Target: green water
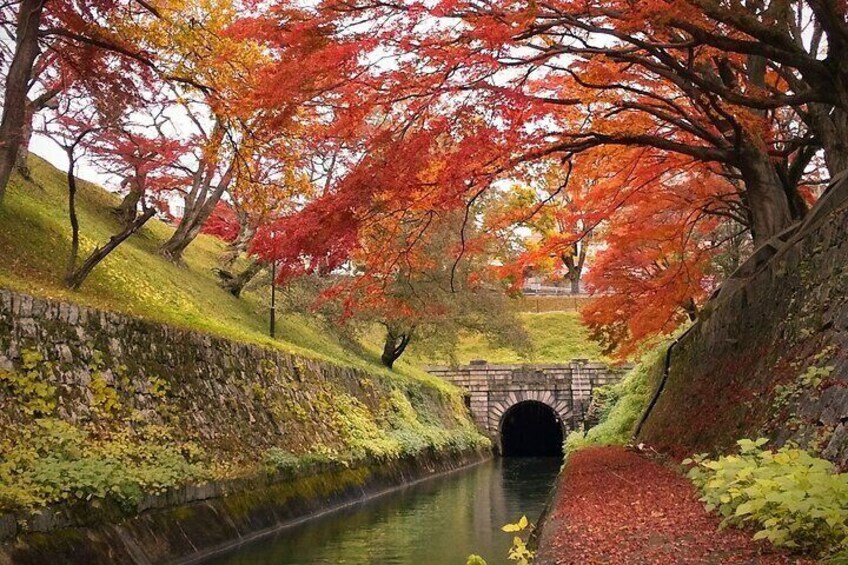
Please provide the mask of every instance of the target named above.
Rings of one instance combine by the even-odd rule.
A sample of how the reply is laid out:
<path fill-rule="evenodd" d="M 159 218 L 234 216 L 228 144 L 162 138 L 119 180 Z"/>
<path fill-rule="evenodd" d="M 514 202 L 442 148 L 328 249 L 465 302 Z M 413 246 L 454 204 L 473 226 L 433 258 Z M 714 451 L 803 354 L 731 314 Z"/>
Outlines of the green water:
<path fill-rule="evenodd" d="M 508 458 L 493 460 L 460 472 L 426 481 L 318 518 L 239 547 L 229 553 L 217 556 L 206 563 L 217 564 L 256 564 L 311 565 L 316 564 L 465 565 L 468 554 L 476 553 L 484 557 L 490 565 L 508 563 L 506 556 L 512 536 L 499 530 L 503 524 L 517 521 L 524 513 L 533 522 L 541 513 L 562 461 L 555 458 Z"/>

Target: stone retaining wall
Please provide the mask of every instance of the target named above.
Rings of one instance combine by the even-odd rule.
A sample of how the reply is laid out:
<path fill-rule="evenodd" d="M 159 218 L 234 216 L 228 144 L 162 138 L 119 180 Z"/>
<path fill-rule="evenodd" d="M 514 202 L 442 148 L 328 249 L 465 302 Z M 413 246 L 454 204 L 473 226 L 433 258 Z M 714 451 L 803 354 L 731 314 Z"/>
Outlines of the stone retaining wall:
<path fill-rule="evenodd" d="M 767 435 L 780 444 L 792 439 L 844 467 L 848 467 L 848 179 L 837 180 L 804 221 L 760 248 L 725 284 L 701 314 L 699 323 L 672 350 L 669 378 L 653 412 L 647 420 L 639 439 L 680 456 L 701 451 L 727 451 L 737 439 Z"/>
<path fill-rule="evenodd" d="M 298 454 L 320 444 L 330 449 L 344 447 L 344 431 L 333 421 L 333 402 L 341 395 L 351 396 L 375 414 L 391 391 L 401 386 L 404 394 L 413 396 L 415 409 L 451 428 L 467 423 L 443 390 L 410 379 L 396 380 L 375 373 L 287 353 L 283 351 L 148 322 L 141 319 L 67 303 L 49 301 L 0 289 L 0 371 L 23 372 L 28 358 L 39 373 L 39 379 L 55 386 L 56 416 L 71 423 L 90 422 L 105 418 L 95 396 L 98 383 L 116 394 L 119 405 L 112 414 L 115 418 L 171 426 L 179 438 L 194 441 L 210 452 L 234 462 L 246 460 L 271 447 L 283 448 Z M 13 427 L 33 418 L 16 406 L 15 391 L 0 382 L 0 427 Z"/>
<path fill-rule="evenodd" d="M 426 379 L 400 378 L 291 354 L 279 349 L 248 344 L 81 306 L 41 299 L 0 289 L 0 440 L 4 449 L 15 449 L 24 431 L 34 433 L 44 421 L 56 422 L 101 438 L 123 437 L 120 433 L 152 430 L 177 452 L 203 464 L 212 477 L 246 477 L 200 481 L 131 502 L 98 497 L 41 509 L 33 514 L 24 510 L 0 516 L 0 563 L 41 563 L 53 561 L 159 563 L 273 527 L 295 518 L 487 457 L 486 451 L 457 452 L 474 444 L 473 427 L 458 390 L 433 385 Z M 418 419 L 400 437 L 412 436 L 420 429 L 452 432 L 450 446 L 439 452 L 418 446 L 376 459 L 355 433 L 388 434 L 412 417 Z M 319 454 L 315 461 L 328 461 L 304 476 L 268 476 L 263 462 L 270 449 L 296 456 Z M 351 469 L 333 460 L 358 461 Z M 33 383 L 47 387 L 33 392 Z"/>

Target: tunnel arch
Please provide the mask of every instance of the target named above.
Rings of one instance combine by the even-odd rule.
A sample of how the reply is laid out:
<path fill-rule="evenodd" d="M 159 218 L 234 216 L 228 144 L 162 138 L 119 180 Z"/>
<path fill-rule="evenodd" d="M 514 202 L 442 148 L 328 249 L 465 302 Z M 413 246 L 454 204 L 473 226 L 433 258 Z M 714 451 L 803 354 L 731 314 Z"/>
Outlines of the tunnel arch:
<path fill-rule="evenodd" d="M 513 404 L 503 412 L 498 426 L 500 451 L 503 457 L 563 457 L 562 447 L 564 436 L 564 428 L 563 421 L 556 409 L 544 402 L 534 399 L 524 399 Z"/>

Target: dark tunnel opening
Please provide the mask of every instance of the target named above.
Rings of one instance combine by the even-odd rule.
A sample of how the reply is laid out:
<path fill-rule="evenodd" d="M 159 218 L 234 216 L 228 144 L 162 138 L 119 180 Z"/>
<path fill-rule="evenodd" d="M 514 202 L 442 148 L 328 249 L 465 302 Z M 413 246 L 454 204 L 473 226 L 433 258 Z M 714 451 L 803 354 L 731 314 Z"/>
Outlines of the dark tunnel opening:
<path fill-rule="evenodd" d="M 501 435 L 502 457 L 562 457 L 563 431 L 561 422 L 553 409 L 545 404 L 537 401 L 525 401 L 512 406 L 504 415 L 501 427 Z"/>

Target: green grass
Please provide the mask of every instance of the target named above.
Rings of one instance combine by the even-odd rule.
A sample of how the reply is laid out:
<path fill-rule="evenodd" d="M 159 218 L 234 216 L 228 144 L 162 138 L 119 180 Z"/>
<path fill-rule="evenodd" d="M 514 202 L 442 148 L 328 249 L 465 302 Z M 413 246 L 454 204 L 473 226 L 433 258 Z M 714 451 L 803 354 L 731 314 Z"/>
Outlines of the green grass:
<path fill-rule="evenodd" d="M 650 400 L 662 375 L 663 363 L 668 344 L 663 342 L 644 354 L 637 365 L 619 382 L 593 389 L 593 403 L 599 407 L 599 423 L 586 432 L 572 431 L 565 440 L 565 454 L 587 447 L 599 445 L 624 445 L 632 438 L 636 427 Z"/>
<path fill-rule="evenodd" d="M 575 312 L 546 312 L 544 313 L 521 313 L 520 317 L 529 335 L 532 346 L 532 351 L 523 352 L 504 347 L 496 348 L 489 343 L 485 336 L 477 334 L 463 335 L 457 347 L 456 362 L 465 364 L 474 359 L 483 359 L 493 364 L 542 363 L 566 363 L 573 359 L 605 360 L 599 345 L 590 339 L 587 330 L 580 320 L 579 314 Z M 447 363 L 451 360 L 432 356 L 416 350 L 414 342 L 410 345 L 409 360 L 421 363 Z"/>
<path fill-rule="evenodd" d="M 267 337 L 267 307 L 261 295 L 247 292 L 240 300 L 220 289 L 213 270 L 224 248 L 223 241 L 202 235 L 186 249 L 184 266 L 176 266 L 161 258 L 156 251 L 174 229 L 159 220 L 152 220 L 138 233 L 125 242 L 96 268 L 79 291 L 70 291 L 61 284 L 70 247 L 70 228 L 67 216 L 67 191 L 65 174 L 36 156 L 30 155 L 32 182 L 15 175 L 10 183 L 0 217 L 0 286 L 42 297 L 70 301 L 108 310 L 125 313 L 170 325 L 209 333 L 232 339 L 279 348 L 289 352 L 356 367 L 397 378 L 419 380 L 440 387 L 450 386 L 403 361 L 390 373 L 381 366 L 376 348 L 364 346 L 359 350 L 349 347 L 332 329 L 306 316 L 284 315 L 278 320 L 277 341 Z M 105 243 L 116 230 L 116 223 L 110 211 L 119 202 L 116 196 L 91 183 L 79 182 L 78 201 L 83 257 L 97 245 Z"/>

